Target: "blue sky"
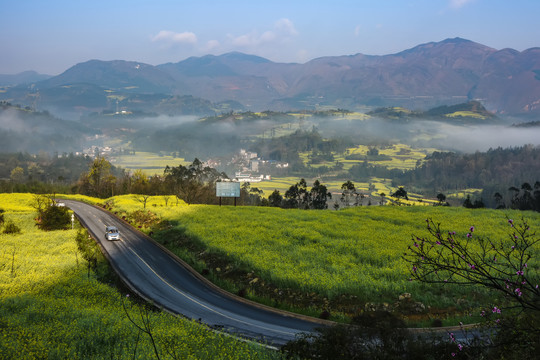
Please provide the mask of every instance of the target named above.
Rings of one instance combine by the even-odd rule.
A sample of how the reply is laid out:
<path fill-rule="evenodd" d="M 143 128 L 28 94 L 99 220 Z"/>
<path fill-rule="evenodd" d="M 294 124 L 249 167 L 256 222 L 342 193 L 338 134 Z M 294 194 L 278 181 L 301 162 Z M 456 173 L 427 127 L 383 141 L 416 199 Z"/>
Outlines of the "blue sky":
<path fill-rule="evenodd" d="M 176 0 L 118 0 L 0 0 L 0 74 L 13 74 L 28 70 L 53 75 L 59 74 L 75 64 L 92 59 L 109 60 L 131 60 L 155 65 L 183 60 L 191 56 L 217 55 L 232 51 L 258 55 L 277 62 L 305 62 L 317 57 L 355 54 L 382 55 L 396 53 L 423 43 L 457 37 L 468 39 L 497 49 L 512 48 L 521 51 L 528 48 L 540 46 L 540 27 L 538 23 L 540 1 L 536 0 L 337 0 L 332 1 L 274 0 L 269 1 L 247 0 Z"/>

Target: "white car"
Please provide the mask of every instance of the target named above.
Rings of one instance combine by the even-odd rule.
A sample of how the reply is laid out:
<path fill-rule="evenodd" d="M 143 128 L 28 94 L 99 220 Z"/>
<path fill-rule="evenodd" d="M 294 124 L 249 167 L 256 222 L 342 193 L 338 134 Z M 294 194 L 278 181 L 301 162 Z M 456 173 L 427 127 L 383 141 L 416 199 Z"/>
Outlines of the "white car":
<path fill-rule="evenodd" d="M 114 226 L 107 226 L 106 229 L 105 236 L 107 240 L 120 240 L 120 235 L 118 229 Z"/>

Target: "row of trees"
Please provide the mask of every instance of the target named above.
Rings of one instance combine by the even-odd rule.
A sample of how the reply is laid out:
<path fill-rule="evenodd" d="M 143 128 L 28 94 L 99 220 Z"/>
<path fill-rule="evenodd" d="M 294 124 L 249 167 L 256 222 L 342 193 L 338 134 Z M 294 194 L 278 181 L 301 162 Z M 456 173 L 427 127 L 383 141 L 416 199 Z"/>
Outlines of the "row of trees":
<path fill-rule="evenodd" d="M 277 189 L 268 197 L 268 205 L 276 207 L 304 209 L 327 209 L 327 202 L 332 196 L 325 185 L 321 184 L 319 180 L 315 180 L 311 189 L 308 189 L 306 181 L 302 178 L 300 181 L 293 185 L 285 192 L 284 197 Z"/>
<path fill-rule="evenodd" d="M 87 195 L 101 197 L 108 197 L 118 194 L 139 194 L 144 205 L 149 195 L 173 195 L 189 204 L 201 203 L 208 204 L 216 204 L 218 200 L 216 196 L 216 182 L 228 178 L 227 174 L 220 172 L 213 168 L 206 166 L 197 158 L 190 164 L 186 166 L 166 167 L 163 176 L 158 175 L 148 176 L 138 169 L 132 174 L 123 173 L 119 178 L 114 175 L 110 163 L 103 158 L 96 158 L 90 166 L 89 170 L 82 175 L 77 185 L 78 192 Z M 267 199 L 263 199 L 263 192 L 255 187 L 251 187 L 249 183 L 244 183 L 241 188 L 240 203 L 244 205 L 253 205 L 274 206 L 286 208 L 313 209 L 326 209 L 328 200 L 332 197 L 326 186 L 317 179 L 309 190 L 305 179 L 301 179 L 298 183 L 290 187 L 283 196 L 276 189 Z"/>

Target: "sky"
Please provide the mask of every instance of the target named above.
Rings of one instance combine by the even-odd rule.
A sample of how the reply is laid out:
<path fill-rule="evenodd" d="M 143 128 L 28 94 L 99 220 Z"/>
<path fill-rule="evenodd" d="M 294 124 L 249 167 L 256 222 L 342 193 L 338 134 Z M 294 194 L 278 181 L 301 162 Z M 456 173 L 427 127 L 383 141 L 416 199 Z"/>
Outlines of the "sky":
<path fill-rule="evenodd" d="M 424 43 L 441 41 L 448 38 L 461 37 L 496 49 L 511 48 L 521 51 L 540 46 L 540 26 L 538 20 L 540 1 L 534 0 L 287 0 L 260 1 L 256 0 L 104 0 L 0 0 L 0 74 L 15 74 L 29 70 L 50 75 L 58 75 L 76 64 L 93 59 L 136 61 L 153 65 L 178 62 L 192 56 L 218 55 L 233 51 L 261 56 L 276 62 L 292 62 L 303 63 L 318 57 L 359 54 L 374 55 L 393 54 Z"/>

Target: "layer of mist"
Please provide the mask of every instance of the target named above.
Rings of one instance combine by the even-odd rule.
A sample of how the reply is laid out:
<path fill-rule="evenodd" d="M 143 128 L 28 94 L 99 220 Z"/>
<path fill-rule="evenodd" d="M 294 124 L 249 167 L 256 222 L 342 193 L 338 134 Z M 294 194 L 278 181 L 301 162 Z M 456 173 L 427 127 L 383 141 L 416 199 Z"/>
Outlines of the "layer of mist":
<path fill-rule="evenodd" d="M 357 144 L 371 145 L 400 142 L 415 147 L 435 148 L 441 150 L 468 153 L 479 151 L 486 151 L 492 148 L 503 148 L 521 146 L 530 144 L 535 145 L 540 145 L 540 127 L 520 128 L 502 124 L 498 125 L 455 125 L 439 121 L 418 120 L 405 122 L 397 122 L 380 119 L 373 119 L 361 121 L 349 121 L 338 119 L 319 121 L 314 124 L 324 137 L 349 137 Z"/>

